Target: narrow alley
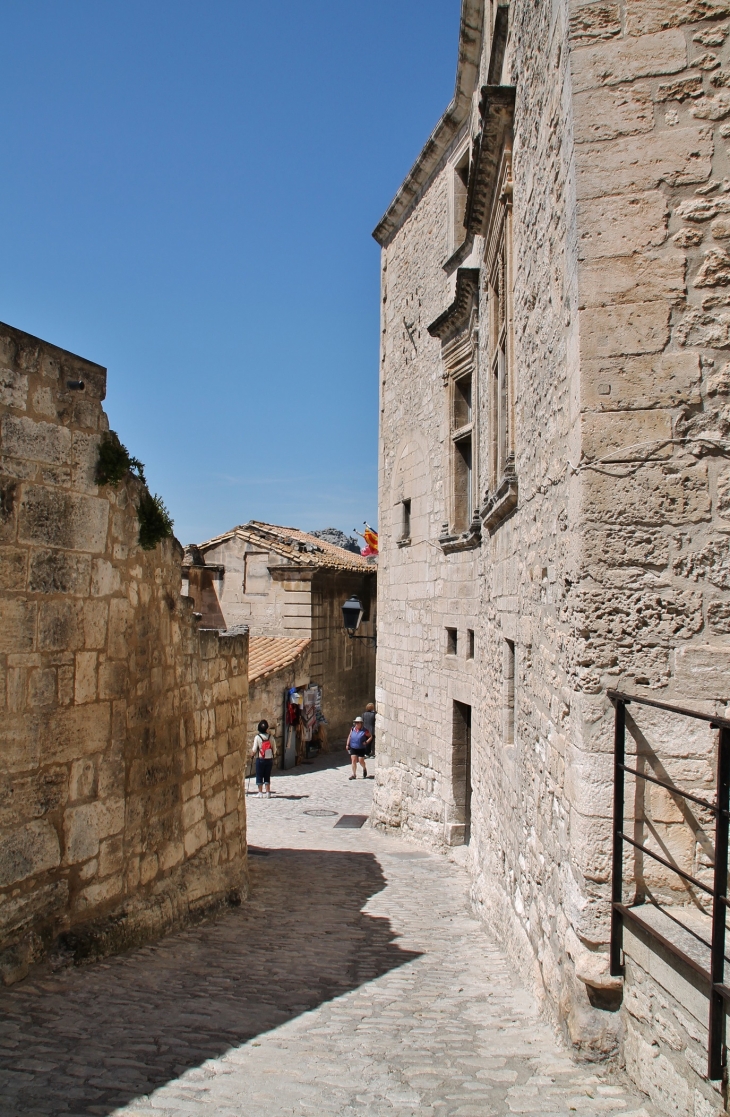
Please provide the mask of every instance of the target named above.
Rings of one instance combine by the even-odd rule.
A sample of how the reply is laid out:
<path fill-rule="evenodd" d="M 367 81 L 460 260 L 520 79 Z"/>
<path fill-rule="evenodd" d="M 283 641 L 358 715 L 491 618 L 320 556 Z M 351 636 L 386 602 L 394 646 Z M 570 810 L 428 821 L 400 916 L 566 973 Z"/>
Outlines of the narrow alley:
<path fill-rule="evenodd" d="M 342 814 L 367 815 L 373 782 L 350 782 L 342 754 L 276 777 L 272 800 L 248 796 L 252 889 L 251 900 L 215 920 L 103 962 L 53 973 L 48 967 L 4 993 L 0 1041 L 0 1114 L 4 1117 L 27 1115 L 123 1115 L 129 1117 L 275 1117 L 286 1114 L 438 1115 L 460 1117 L 519 1114 L 644 1117 L 657 1112 L 623 1081 L 595 1067 L 575 1064 L 561 1048 L 505 960 L 469 911 L 467 875 L 458 863 L 370 829 L 335 826 Z"/>

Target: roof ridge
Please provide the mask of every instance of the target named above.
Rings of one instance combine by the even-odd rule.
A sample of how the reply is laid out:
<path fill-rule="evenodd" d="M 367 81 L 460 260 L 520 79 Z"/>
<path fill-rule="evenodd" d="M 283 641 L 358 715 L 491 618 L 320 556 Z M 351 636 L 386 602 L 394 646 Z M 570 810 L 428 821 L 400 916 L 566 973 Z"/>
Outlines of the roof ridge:
<path fill-rule="evenodd" d="M 296 564 L 312 567 L 336 567 L 353 570 L 372 571 L 374 564 L 360 554 L 345 549 L 336 544 L 312 535 L 300 528 L 269 524 L 263 521 L 251 520 L 197 545 L 199 551 L 205 551 L 236 536 L 251 542 L 259 542 Z M 306 549 L 301 549 L 304 544 Z"/>

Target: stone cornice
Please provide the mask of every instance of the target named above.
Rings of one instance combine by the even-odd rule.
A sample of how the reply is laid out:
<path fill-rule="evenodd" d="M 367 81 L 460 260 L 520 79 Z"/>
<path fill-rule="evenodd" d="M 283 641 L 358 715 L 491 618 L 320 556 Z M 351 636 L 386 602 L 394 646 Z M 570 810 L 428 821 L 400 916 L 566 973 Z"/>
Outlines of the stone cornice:
<path fill-rule="evenodd" d="M 500 165 L 505 137 L 512 127 L 515 101 L 515 86 L 491 86 L 483 86 L 480 104 L 481 129 L 474 145 L 472 163 L 468 186 L 465 221 L 468 233 L 472 236 L 482 234 L 491 206 Z"/>
<path fill-rule="evenodd" d="M 454 299 L 450 306 L 430 324 L 427 328 L 430 335 L 443 341 L 450 337 L 467 325 L 473 308 L 478 304 L 479 282 L 479 268 L 458 268 L 456 279 L 456 289 Z"/>
<path fill-rule="evenodd" d="M 478 82 L 484 19 L 484 0 L 462 0 L 458 62 L 454 96 L 387 210 L 372 234 L 380 246 L 386 246 L 401 226 L 415 202 L 431 178 L 458 132 L 469 119 L 473 94 Z"/>

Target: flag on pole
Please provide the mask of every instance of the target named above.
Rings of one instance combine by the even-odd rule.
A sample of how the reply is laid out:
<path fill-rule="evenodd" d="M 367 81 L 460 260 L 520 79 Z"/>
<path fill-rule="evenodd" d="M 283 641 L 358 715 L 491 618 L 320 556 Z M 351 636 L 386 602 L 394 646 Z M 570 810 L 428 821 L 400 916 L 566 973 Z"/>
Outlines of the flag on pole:
<path fill-rule="evenodd" d="M 353 529 L 364 541 L 366 545 L 361 551 L 361 556 L 366 557 L 377 556 L 379 552 L 378 549 L 378 532 L 370 526 L 364 521 L 365 532 L 361 532 L 357 529 Z"/>

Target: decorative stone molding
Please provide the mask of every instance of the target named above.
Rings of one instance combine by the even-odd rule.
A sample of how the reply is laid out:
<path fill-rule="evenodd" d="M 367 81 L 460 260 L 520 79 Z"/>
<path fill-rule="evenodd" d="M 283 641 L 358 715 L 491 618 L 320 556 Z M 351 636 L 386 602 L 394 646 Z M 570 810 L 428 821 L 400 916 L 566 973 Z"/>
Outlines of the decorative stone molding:
<path fill-rule="evenodd" d="M 383 217 L 373 232 L 373 237 L 382 246 L 386 246 L 397 232 L 436 171 L 454 139 L 468 120 L 472 105 L 472 95 L 478 84 L 485 6 L 482 0 L 463 0 L 459 40 L 459 55 L 454 96 Z"/>
<path fill-rule="evenodd" d="M 512 128 L 515 100 L 515 86 L 483 86 L 480 104 L 481 130 L 474 144 L 472 163 L 469 179 L 466 208 L 465 224 L 468 234 L 473 236 L 483 234 L 492 207 L 505 141 Z"/>
<path fill-rule="evenodd" d="M 480 546 L 482 538 L 480 518 L 478 510 L 476 510 L 473 519 L 467 530 L 458 534 L 451 534 L 448 523 L 443 524 L 441 533 L 438 540 L 445 555 L 474 549 Z"/>
<path fill-rule="evenodd" d="M 479 288 L 479 268 L 464 268 L 460 267 L 457 272 L 455 297 L 450 306 L 427 327 L 429 333 L 433 338 L 438 338 L 443 342 L 449 339 L 468 325 L 473 310 L 478 306 Z"/>
<path fill-rule="evenodd" d="M 516 509 L 518 497 L 518 487 L 517 478 L 514 466 L 514 460 L 511 456 L 508 461 L 502 478 L 496 490 L 491 494 L 487 494 L 481 510 L 481 519 L 485 528 L 491 532 Z"/>

